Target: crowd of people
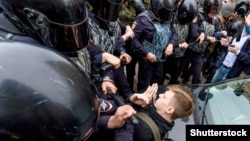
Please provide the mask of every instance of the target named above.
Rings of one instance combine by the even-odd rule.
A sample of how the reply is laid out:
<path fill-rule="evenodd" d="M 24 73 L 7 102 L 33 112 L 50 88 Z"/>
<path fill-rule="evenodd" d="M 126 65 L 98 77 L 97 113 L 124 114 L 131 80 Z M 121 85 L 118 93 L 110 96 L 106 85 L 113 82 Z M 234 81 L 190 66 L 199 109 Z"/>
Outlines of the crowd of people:
<path fill-rule="evenodd" d="M 142 14 L 126 14 L 125 12 L 121 12 L 121 21 L 125 21 L 129 19 L 128 16 L 130 16 L 130 20 L 134 19 L 132 24 L 136 25 L 133 29 L 136 37 L 130 42 L 127 50 L 134 49 L 131 54 L 133 62 L 127 65 L 127 78 L 132 89 L 132 90 L 137 91 L 143 90 L 147 85 L 155 82 L 159 84 L 163 84 L 166 77 L 170 76 L 169 80 L 167 84 L 185 84 L 189 81 L 191 75 L 191 84 L 218 82 L 226 78 L 215 80 L 215 70 L 221 66 L 220 60 L 227 54 L 227 45 L 223 44 L 225 39 L 228 44 L 244 25 L 240 23 L 245 23 L 245 19 L 240 18 L 235 9 L 239 8 L 242 3 L 235 1 L 206 0 L 202 1 L 197 1 L 192 5 L 193 7 L 198 6 L 198 10 L 188 7 L 193 1 L 188 2 L 179 0 L 181 1 L 175 1 L 174 6 L 178 11 L 173 10 L 174 16 L 168 20 L 171 24 L 172 32 L 168 44 L 163 47 L 163 51 L 159 51 L 158 56 L 155 50 L 151 50 L 146 46 L 150 46 L 146 43 L 149 39 L 155 49 L 156 44 L 153 44 L 153 39 L 150 34 L 155 33 L 149 29 L 151 25 L 144 25 L 147 27 L 141 27 L 141 23 L 139 20 Z M 248 75 L 248 63 L 244 61 L 246 65 L 245 69 L 239 70 L 241 72 L 228 77 L 229 78 L 237 77 L 241 75 Z M 138 64 L 138 83 L 134 82 L 135 68 L 136 61 Z M 183 16 L 182 19 L 178 19 L 182 13 L 188 15 L 188 17 Z M 128 11 L 132 6 L 127 5 L 126 11 Z M 164 36 L 166 39 L 169 35 L 165 31 Z M 242 1 L 248 6 L 249 1 Z M 232 68 L 233 63 L 228 66 L 228 68 Z M 153 29 L 153 30 L 157 30 L 155 24 Z M 145 32 L 151 31 L 149 35 Z M 173 48 L 169 47 L 173 44 Z M 151 56 L 152 52 L 155 56 Z M 136 84 L 137 88 L 133 88 Z M 191 18 L 194 21 L 190 22 Z M 156 43 L 163 44 L 158 42 Z"/>
<path fill-rule="evenodd" d="M 95 141 L 101 139 L 119 141 L 154 141 L 155 137 L 149 125 L 141 118 L 135 118 L 140 121 L 136 124 L 130 119 L 137 113 L 144 113 L 153 120 L 159 129 L 160 138 L 164 138 L 167 132 L 173 128 L 175 119 L 187 117 L 194 111 L 194 103 L 191 91 L 180 84 L 187 82 L 192 75 L 192 84 L 200 84 L 202 74 L 206 79 L 206 83 L 217 82 L 224 79 L 238 77 L 243 73 L 250 75 L 249 56 L 250 17 L 249 13 L 250 1 L 244 0 L 237 2 L 233 1 L 209 0 L 200 1 L 192 0 L 66 0 L 47 1 L 43 0 L 0 0 L 0 42 L 10 41 L 26 43 L 36 46 L 45 46 L 69 58 L 83 72 L 95 86 L 100 109 L 96 111 L 99 115 L 98 122 L 90 138 L 85 137 L 93 130 L 83 132 L 79 128 L 79 135 L 82 140 Z M 73 140 L 75 136 L 68 135 L 66 131 L 53 131 L 44 127 L 51 135 L 40 139 L 48 141 L 57 138 L 56 133 L 65 135 L 68 140 Z M 138 63 L 138 87 L 134 88 L 134 79 Z M 170 74 L 170 80 L 167 86 L 164 85 L 166 74 Z M 20 130 L 13 130 L 12 132 L 22 138 Z M 118 101 L 112 98 L 113 93 L 119 95 Z M 11 140 L 13 136 L 8 136 L 5 140 Z M 12 130 L 12 128 L 2 127 L 7 130 Z"/>

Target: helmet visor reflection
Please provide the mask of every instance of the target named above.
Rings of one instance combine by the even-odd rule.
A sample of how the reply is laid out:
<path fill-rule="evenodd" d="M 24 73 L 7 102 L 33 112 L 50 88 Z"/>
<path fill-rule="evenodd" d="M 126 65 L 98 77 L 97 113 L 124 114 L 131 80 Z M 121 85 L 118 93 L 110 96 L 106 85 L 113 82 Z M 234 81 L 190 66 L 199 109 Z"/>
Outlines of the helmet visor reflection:
<path fill-rule="evenodd" d="M 25 7 L 24 12 L 29 22 L 38 35 L 47 47 L 48 46 L 54 48 L 59 51 L 62 52 L 74 52 L 82 49 L 85 48 L 88 43 L 89 39 L 89 37 L 87 27 L 87 16 L 81 21 L 77 23 L 73 20 L 72 19 L 70 23 L 68 20 L 66 24 L 54 22 L 48 19 L 46 16 L 39 12 L 32 9 L 26 8 Z"/>

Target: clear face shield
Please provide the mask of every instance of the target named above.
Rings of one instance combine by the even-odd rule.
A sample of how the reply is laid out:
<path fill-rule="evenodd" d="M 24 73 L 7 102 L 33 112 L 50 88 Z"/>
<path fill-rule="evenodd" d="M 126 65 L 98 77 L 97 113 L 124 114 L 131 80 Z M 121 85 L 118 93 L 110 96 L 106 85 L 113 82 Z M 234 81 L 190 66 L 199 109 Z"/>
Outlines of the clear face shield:
<path fill-rule="evenodd" d="M 66 53 L 75 52 L 84 48 L 88 45 L 89 41 L 88 27 L 86 26 L 88 25 L 86 11 L 77 11 L 78 13 L 77 14 L 67 15 L 63 21 L 63 23 L 61 18 L 55 19 L 54 17 L 53 21 L 48 17 L 42 13 L 39 12 L 33 9 L 28 8 L 24 8 L 24 12 L 26 16 L 28 21 L 39 36 L 46 46 L 48 46 L 57 50 L 60 52 Z M 70 14 L 70 10 L 69 13 L 65 13 Z"/>

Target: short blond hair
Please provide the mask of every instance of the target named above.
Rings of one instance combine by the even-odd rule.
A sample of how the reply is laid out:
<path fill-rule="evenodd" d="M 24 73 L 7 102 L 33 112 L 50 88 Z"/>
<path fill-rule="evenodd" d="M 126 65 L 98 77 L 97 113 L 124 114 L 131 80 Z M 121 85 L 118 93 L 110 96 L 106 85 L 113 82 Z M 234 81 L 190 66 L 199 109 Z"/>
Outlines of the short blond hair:
<path fill-rule="evenodd" d="M 174 84 L 172 85 L 168 85 L 167 88 L 168 89 L 174 92 L 174 98 L 173 96 L 172 106 L 174 106 L 175 110 L 175 111 L 172 117 L 174 119 L 187 117 L 191 115 L 193 113 L 195 106 L 191 90 L 190 91 L 187 87 L 180 85 Z"/>

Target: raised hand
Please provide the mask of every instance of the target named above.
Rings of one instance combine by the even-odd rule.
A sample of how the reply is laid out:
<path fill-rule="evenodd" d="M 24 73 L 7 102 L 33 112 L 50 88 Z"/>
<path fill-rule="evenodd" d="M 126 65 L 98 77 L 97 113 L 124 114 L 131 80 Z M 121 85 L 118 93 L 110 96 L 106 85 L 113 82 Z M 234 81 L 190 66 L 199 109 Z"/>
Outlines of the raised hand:
<path fill-rule="evenodd" d="M 133 95 L 130 97 L 130 101 L 134 103 L 143 107 L 149 104 L 150 104 L 150 103 L 156 95 L 158 88 L 158 84 L 154 83 L 153 85 L 148 87 L 146 91 L 143 93 L 137 93 Z"/>

